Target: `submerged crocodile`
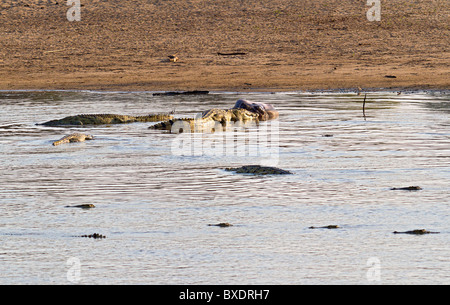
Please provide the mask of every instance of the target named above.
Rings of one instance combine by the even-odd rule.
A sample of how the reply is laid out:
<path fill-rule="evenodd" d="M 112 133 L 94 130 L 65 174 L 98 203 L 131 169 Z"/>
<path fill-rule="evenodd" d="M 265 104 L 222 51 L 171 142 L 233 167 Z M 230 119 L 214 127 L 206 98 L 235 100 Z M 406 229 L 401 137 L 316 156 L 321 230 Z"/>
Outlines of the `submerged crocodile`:
<path fill-rule="evenodd" d="M 233 226 L 232 224 L 228 223 L 219 223 L 217 224 L 208 224 L 208 226 L 212 226 L 223 227 L 228 227 Z"/>
<path fill-rule="evenodd" d="M 337 229 L 342 228 L 338 225 L 328 225 L 326 226 L 319 226 L 321 227 L 310 226 L 309 229 L 322 229 L 320 228 L 327 229 Z"/>
<path fill-rule="evenodd" d="M 396 231 L 392 232 L 395 234 L 411 234 L 415 235 L 432 234 L 437 234 L 440 232 L 433 232 L 423 229 L 417 229 L 413 230 L 400 232 Z"/>
<path fill-rule="evenodd" d="M 38 125 L 51 126 L 67 126 L 90 125 L 117 124 L 127 123 L 142 122 L 154 122 L 173 119 L 173 115 L 159 114 L 152 114 L 141 116 L 134 116 L 114 114 L 81 114 L 79 115 L 70 116 L 60 119 L 56 120 L 52 120 Z"/>
<path fill-rule="evenodd" d="M 400 187 L 398 188 L 394 187 L 389 190 L 397 190 L 414 191 L 421 190 L 423 189 L 419 186 L 410 186 L 408 187 Z"/>
<path fill-rule="evenodd" d="M 81 237 L 89 238 L 98 239 L 102 239 L 106 238 L 106 236 L 98 233 L 92 233 L 94 234 L 84 235 L 78 236 Z"/>
<path fill-rule="evenodd" d="M 248 166 L 244 166 L 236 168 L 225 168 L 225 171 L 233 171 L 237 173 L 249 174 L 260 175 L 277 175 L 292 174 L 292 172 L 278 168 L 274 167 L 255 165 L 246 165 Z"/>
<path fill-rule="evenodd" d="M 88 209 L 95 208 L 95 205 L 93 204 L 82 204 L 78 205 L 70 206 L 66 206 L 64 207 L 71 208 L 75 208 Z"/>
<path fill-rule="evenodd" d="M 55 146 L 66 143 L 82 142 L 86 140 L 92 140 L 95 138 L 91 135 L 89 135 L 78 133 L 75 133 L 65 136 L 59 140 L 53 142 L 53 146 Z"/>
<path fill-rule="evenodd" d="M 221 126 L 225 128 L 228 122 L 246 122 L 251 121 L 256 122 L 270 120 L 278 118 L 278 112 L 272 105 L 256 102 L 252 102 L 245 100 L 239 99 L 231 109 L 212 109 L 202 112 L 201 115 L 196 118 L 192 118 L 170 119 L 159 123 L 149 127 L 150 129 L 167 130 L 174 132 L 182 132 L 188 130 L 193 131 L 201 131 L 210 130 L 215 131 L 216 128 Z M 217 121 L 221 125 L 216 125 Z"/>

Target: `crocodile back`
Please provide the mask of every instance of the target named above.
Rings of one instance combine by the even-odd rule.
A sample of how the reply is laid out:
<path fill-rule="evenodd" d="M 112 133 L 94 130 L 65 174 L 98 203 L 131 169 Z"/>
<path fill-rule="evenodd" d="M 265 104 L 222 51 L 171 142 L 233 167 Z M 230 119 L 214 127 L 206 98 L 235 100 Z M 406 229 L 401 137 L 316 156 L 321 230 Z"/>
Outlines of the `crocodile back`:
<path fill-rule="evenodd" d="M 92 140 L 93 138 L 93 136 L 79 133 L 72 133 L 74 134 L 67 135 L 62 138 L 61 139 L 54 142 L 53 141 L 53 146 L 61 145 L 62 144 L 67 143 L 78 142 L 82 142 L 86 140 Z"/>
<path fill-rule="evenodd" d="M 52 120 L 39 125 L 50 126 L 71 126 L 92 125 L 115 124 L 129 123 L 138 122 L 154 122 L 172 119 L 174 116 L 163 114 L 151 114 L 143 116 L 134 116 L 115 114 L 79 114 L 81 115 L 70 116 L 57 120 Z"/>

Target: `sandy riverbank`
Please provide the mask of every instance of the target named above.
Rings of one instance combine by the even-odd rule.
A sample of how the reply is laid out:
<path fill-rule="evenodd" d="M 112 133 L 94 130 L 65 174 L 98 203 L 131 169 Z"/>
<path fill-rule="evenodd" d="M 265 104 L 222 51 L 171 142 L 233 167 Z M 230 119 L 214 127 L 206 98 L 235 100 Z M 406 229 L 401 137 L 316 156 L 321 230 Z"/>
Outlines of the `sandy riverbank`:
<path fill-rule="evenodd" d="M 450 87 L 450 4 L 448 0 L 420 1 L 394 0 L 381 2 L 381 21 L 368 22 L 366 13 L 369 8 L 364 0 L 209 0 L 137 1 L 101 0 L 81 1 L 81 21 L 68 22 L 66 14 L 69 8 L 64 0 L 46 0 L 16 1 L 0 0 L 0 89 L 84 89 L 107 90 L 252 90 L 305 90 L 347 88 L 404 88 L 441 89 Z M 180 59 L 176 62 L 167 61 L 167 55 L 176 54 Z M 241 53 L 241 55 L 223 55 L 223 53 Z"/>

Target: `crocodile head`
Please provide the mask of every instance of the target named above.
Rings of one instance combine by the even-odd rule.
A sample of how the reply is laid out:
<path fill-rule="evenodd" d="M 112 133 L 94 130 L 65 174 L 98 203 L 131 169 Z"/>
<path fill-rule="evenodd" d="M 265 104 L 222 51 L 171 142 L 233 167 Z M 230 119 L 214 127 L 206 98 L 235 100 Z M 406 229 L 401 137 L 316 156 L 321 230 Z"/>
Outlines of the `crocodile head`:
<path fill-rule="evenodd" d="M 233 108 L 228 111 L 231 115 L 231 120 L 234 121 L 240 121 L 244 122 L 249 121 L 258 121 L 259 119 L 259 114 L 242 108 Z"/>
<path fill-rule="evenodd" d="M 262 121 L 267 120 L 274 119 L 278 117 L 278 113 L 272 105 L 259 102 L 252 102 L 247 100 L 239 99 L 236 103 L 233 109 L 244 109 L 252 112 L 258 114 L 258 118 Z"/>

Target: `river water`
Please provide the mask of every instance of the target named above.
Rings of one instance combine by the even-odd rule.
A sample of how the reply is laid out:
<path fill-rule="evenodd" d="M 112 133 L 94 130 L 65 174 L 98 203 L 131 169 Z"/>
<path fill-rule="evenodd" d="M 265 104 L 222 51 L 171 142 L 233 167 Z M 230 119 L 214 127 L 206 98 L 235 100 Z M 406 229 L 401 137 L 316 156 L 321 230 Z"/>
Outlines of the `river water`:
<path fill-rule="evenodd" d="M 214 93 L 202 96 L 155 96 L 150 92 L 17 91 L 0 93 L 0 284 L 387 284 L 450 284 L 450 119 L 450 94 L 446 92 L 411 92 L 398 95 L 394 92 L 368 92 L 363 116 L 363 97 L 350 92 L 302 93 Z M 280 111 L 280 118 L 275 121 L 241 127 L 224 133 L 178 134 L 148 129 L 151 123 L 58 128 L 34 125 L 50 120 L 83 113 L 113 113 L 134 115 L 175 111 L 175 117 L 194 117 L 197 112 L 212 108 L 230 108 L 238 98 L 271 103 Z M 293 175 L 256 176 L 237 174 L 223 169 L 250 164 L 272 165 L 291 171 Z M 92 141 L 53 146 L 52 142 L 73 131 L 89 132 L 96 138 Z M 422 235 L 393 234 L 393 232 L 424 229 L 441 233 Z M 420 191 L 398 191 L 391 187 L 421 186 Z M 105 239 L 82 238 L 77 236 L 95 233 L 106 235 Z M 309 226 L 340 225 L 339 229 L 309 229 Z M 93 209 L 67 208 L 78 204 L 95 204 Z M 207 226 L 222 222 L 232 223 L 232 227 Z"/>

